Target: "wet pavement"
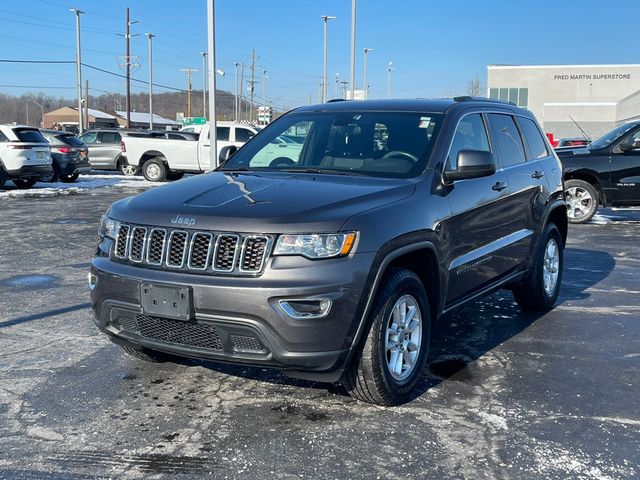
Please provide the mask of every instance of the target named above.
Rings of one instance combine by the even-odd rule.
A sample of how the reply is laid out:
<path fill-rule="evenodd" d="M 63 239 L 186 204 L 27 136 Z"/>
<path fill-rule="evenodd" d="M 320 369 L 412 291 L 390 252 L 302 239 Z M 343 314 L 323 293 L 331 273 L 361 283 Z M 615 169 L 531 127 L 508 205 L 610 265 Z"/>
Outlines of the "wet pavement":
<path fill-rule="evenodd" d="M 416 399 L 402 407 L 384 408 L 357 402 L 346 396 L 340 387 L 294 380 L 272 370 L 187 361 L 181 364 L 147 364 L 125 355 L 93 326 L 85 277 L 95 246 L 99 214 L 126 192 L 97 191 L 86 195 L 4 200 L 0 217 L 0 478 L 391 478 L 552 478 L 619 479 L 640 477 L 640 279 L 640 212 L 603 210 L 592 225 L 572 226 L 565 261 L 564 281 L 558 307 L 545 315 L 521 314 L 506 290 L 469 305 L 436 325 L 429 361 Z"/>

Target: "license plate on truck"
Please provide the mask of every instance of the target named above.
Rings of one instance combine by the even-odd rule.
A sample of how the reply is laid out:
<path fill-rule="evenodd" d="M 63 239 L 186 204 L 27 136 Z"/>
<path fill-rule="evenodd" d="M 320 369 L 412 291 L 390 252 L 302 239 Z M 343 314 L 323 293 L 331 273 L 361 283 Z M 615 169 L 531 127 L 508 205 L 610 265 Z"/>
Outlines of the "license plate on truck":
<path fill-rule="evenodd" d="M 192 317 L 193 306 L 192 297 L 192 293 L 190 287 L 181 287 L 143 283 L 139 286 L 141 290 L 140 295 L 143 313 L 147 315 L 183 320 L 190 320 Z"/>
<path fill-rule="evenodd" d="M 45 152 L 41 151 L 37 151 L 36 154 L 36 158 L 39 160 L 45 159 Z"/>

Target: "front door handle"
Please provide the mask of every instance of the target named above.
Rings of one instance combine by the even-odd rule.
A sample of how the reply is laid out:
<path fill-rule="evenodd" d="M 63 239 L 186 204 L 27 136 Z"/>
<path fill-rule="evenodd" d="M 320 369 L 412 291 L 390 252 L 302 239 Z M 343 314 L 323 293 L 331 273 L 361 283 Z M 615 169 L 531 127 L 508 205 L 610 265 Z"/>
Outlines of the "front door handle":
<path fill-rule="evenodd" d="M 507 188 L 507 183 L 503 182 L 496 182 L 492 187 L 493 190 L 497 191 L 501 191 Z"/>
<path fill-rule="evenodd" d="M 531 176 L 535 179 L 539 179 L 543 177 L 546 174 L 542 171 L 534 171 Z"/>

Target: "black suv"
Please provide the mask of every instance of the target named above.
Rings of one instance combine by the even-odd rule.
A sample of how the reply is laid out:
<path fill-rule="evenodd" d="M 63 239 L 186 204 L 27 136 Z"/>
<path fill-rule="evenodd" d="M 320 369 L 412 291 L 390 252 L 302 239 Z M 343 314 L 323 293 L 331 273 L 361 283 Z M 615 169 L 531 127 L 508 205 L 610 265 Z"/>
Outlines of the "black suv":
<path fill-rule="evenodd" d="M 563 164 L 568 214 L 570 223 L 584 223 L 590 220 L 595 214 L 599 205 L 621 207 L 629 207 L 640 206 L 640 121 L 634 121 L 619 126 L 601 137 L 587 146 L 575 148 L 564 148 L 555 150 Z"/>
<path fill-rule="evenodd" d="M 224 147 L 219 156 L 226 161 L 217 171 L 161 187 L 115 202 L 101 221 L 99 247 L 88 278 L 97 326 L 131 355 L 154 362 L 174 355 L 274 367 L 299 377 L 342 383 L 354 397 L 386 406 L 408 400 L 426 363 L 432 323 L 457 306 L 501 288 L 510 289 L 523 309 L 550 309 L 560 288 L 567 223 L 560 163 L 530 112 L 502 102 L 464 97 L 449 100 L 342 101 L 296 109 L 277 119 L 231 156 L 234 147 Z M 279 136 L 293 132 L 303 140 L 298 155 L 267 159 L 262 153 Z"/>

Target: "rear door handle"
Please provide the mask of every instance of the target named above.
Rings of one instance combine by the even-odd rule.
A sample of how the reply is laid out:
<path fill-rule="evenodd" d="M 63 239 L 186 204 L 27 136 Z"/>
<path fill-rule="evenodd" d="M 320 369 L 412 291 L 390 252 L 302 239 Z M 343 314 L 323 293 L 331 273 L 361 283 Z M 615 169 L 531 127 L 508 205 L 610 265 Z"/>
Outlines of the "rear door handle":
<path fill-rule="evenodd" d="M 507 188 L 507 183 L 503 182 L 496 182 L 492 187 L 493 190 L 497 191 L 501 191 Z"/>
<path fill-rule="evenodd" d="M 545 174 L 543 171 L 534 171 L 531 176 L 536 179 L 538 179 L 542 178 Z"/>

